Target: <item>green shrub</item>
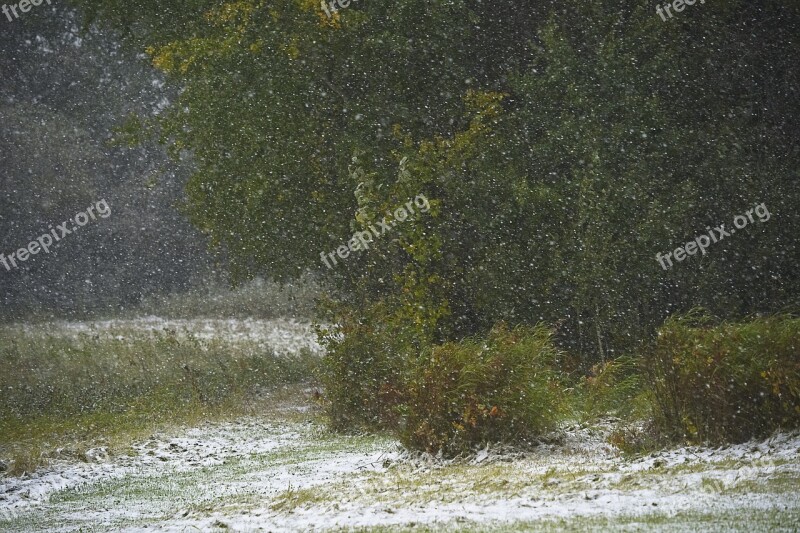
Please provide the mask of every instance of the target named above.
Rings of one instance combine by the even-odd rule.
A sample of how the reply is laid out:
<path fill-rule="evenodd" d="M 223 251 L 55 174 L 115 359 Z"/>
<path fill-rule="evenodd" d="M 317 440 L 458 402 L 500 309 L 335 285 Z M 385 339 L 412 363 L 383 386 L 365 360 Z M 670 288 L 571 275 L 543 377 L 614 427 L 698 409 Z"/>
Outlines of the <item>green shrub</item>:
<path fill-rule="evenodd" d="M 320 330 L 320 340 L 326 350 L 323 360 L 322 383 L 325 391 L 326 409 L 330 426 L 337 431 L 393 429 L 397 427 L 398 417 L 397 407 L 404 401 L 406 376 L 409 362 L 417 349 L 412 341 L 402 328 L 393 326 L 396 322 L 383 315 L 383 307 L 379 303 L 368 310 L 369 320 L 361 320 L 351 314 L 338 316 L 339 327 L 334 330 Z"/>
<path fill-rule="evenodd" d="M 529 442 L 553 426 L 558 405 L 559 393 L 559 376 L 553 369 L 559 354 L 551 343 L 550 332 L 543 327 L 508 329 L 500 324 L 492 330 L 486 339 L 471 339 L 456 343 L 450 342 L 427 350 L 418 358 L 408 386 L 408 399 L 402 408 L 403 420 L 399 434 L 404 445 L 411 449 L 455 455 L 485 444 L 501 442 L 519 444 Z"/>
<path fill-rule="evenodd" d="M 669 319 L 659 332 L 654 352 L 646 364 L 654 391 L 655 424 L 662 436 L 672 441 L 740 442 L 767 434 L 779 428 L 800 427 L 800 320 L 784 316 L 756 319 L 742 324 L 728 323 L 712 326 L 708 318 L 696 313 L 686 317 Z"/>

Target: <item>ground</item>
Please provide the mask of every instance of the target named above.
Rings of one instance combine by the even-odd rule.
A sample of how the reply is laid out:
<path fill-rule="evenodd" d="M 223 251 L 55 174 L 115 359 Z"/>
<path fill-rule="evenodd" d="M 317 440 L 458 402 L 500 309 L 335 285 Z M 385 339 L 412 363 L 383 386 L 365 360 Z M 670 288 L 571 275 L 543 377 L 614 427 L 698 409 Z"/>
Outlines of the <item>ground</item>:
<path fill-rule="evenodd" d="M 796 531 L 800 524 L 800 433 L 780 433 L 767 440 L 722 448 L 685 447 L 638 457 L 626 457 L 606 441 L 614 420 L 565 425 L 550 441 L 522 454 L 487 450 L 468 460 L 449 461 L 405 453 L 391 438 L 376 436 L 345 436 L 328 433 L 314 412 L 309 389 L 276 397 L 272 411 L 256 417 L 157 434 L 133 446 L 128 455 L 108 458 L 101 448 L 87 455 L 88 463 L 57 462 L 38 474 L 0 480 L 0 531 L 126 530 L 204 531 L 229 529 L 238 531 L 379 530 L 587 530 Z"/>
<path fill-rule="evenodd" d="M 0 531 L 207 531 L 211 530 L 260 531 L 359 530 L 372 531 L 421 530 L 562 531 L 653 530 L 676 531 L 800 531 L 800 432 L 778 433 L 768 439 L 720 448 L 684 447 L 643 455 L 625 455 L 611 443 L 621 421 L 612 418 L 567 423 L 527 452 L 487 449 L 470 458 L 450 461 L 405 452 L 394 439 L 385 436 L 339 435 L 328 432 L 314 399 L 315 388 L 295 383 L 255 396 L 246 412 L 255 414 L 199 424 L 184 419 L 183 425 L 144 432 L 126 449 L 98 446 L 75 454 L 61 441 L 48 466 L 18 477 L 0 475 Z M 32 328 L 31 335 L 58 330 L 61 335 L 111 336 L 115 339 L 169 329 L 180 335 L 207 336 L 265 343 L 281 354 L 305 348 L 318 353 L 309 325 L 287 321 L 166 321 L 154 318 L 135 321 L 51 324 Z"/>

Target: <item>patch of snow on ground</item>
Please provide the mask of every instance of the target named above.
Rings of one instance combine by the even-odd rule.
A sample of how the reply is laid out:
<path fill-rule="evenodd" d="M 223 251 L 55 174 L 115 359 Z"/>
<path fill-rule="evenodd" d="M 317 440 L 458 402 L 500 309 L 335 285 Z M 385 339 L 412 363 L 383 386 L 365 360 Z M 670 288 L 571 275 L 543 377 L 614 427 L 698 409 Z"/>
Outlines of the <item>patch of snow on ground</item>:
<path fill-rule="evenodd" d="M 800 433 L 778 433 L 770 439 L 721 448 L 683 447 L 628 460 L 606 442 L 610 429 L 579 425 L 566 426 L 560 443 L 542 445 L 529 452 L 509 455 L 486 449 L 468 461 L 443 461 L 402 452 L 396 442 L 384 438 L 332 436 L 312 423 L 268 423 L 244 419 L 236 423 L 203 426 L 171 438 L 156 436 L 135 446 L 133 456 L 86 464 L 57 463 L 43 473 L 0 481 L 0 511 L 26 517 L 50 517 L 51 522 L 37 523 L 37 529 L 59 529 L 103 525 L 110 530 L 143 531 L 155 525 L 166 531 L 207 530 L 224 525 L 235 530 L 265 529 L 278 531 L 418 524 L 460 524 L 465 520 L 492 523 L 559 518 L 641 516 L 686 512 L 739 513 L 781 510 L 800 512 L 800 494 L 768 484 L 777 480 L 800 481 Z M 765 489 L 752 492 L 748 484 Z"/>
<path fill-rule="evenodd" d="M 46 469 L 20 477 L 0 478 L 0 508 L 16 510 L 44 502 L 54 493 L 66 489 L 134 475 L 161 475 L 223 464 L 225 460 L 251 454 L 265 453 L 284 446 L 298 439 L 300 435 L 287 426 L 264 426 L 256 422 L 243 421 L 232 425 L 210 425 L 189 430 L 180 438 L 161 439 L 157 436 L 131 447 L 137 454 L 130 456 L 121 456 L 109 462 L 101 456 L 94 461 L 83 463 L 76 463 L 68 461 L 55 461 Z M 251 438 L 266 431 L 266 438 Z"/>

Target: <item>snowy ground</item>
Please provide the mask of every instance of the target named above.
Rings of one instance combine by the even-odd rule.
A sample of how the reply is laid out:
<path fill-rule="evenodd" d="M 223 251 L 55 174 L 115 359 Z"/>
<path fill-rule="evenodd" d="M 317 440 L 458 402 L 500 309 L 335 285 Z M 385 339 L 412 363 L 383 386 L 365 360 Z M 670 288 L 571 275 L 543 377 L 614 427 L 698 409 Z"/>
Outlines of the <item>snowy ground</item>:
<path fill-rule="evenodd" d="M 470 461 L 447 462 L 405 454 L 392 439 L 373 436 L 337 436 L 326 432 L 306 402 L 309 391 L 266 403 L 272 408 L 261 417 L 158 434 L 134 445 L 128 455 L 110 457 L 101 447 L 84 454 L 91 461 L 58 460 L 44 470 L 20 478 L 0 477 L 0 531 L 152 531 L 264 530 L 268 531 L 453 529 L 518 531 L 549 530 L 784 531 L 797 531 L 800 526 L 800 433 L 781 433 L 768 440 L 718 449 L 684 448 L 628 459 L 607 442 L 614 422 L 610 419 L 592 426 L 573 424 L 562 428 L 556 438 L 526 454 L 481 453 Z M 177 334 L 266 342 L 285 354 L 303 347 L 318 350 L 308 325 L 289 321 L 173 320 L 149 319 L 49 325 L 49 334 L 140 335 L 171 329 Z M 43 331 L 40 324 L 30 334 Z"/>
<path fill-rule="evenodd" d="M 59 463 L 33 476 L 0 480 L 0 530 L 143 530 L 191 531 L 216 529 L 286 531 L 387 527 L 449 529 L 548 530 L 552 529 L 589 530 L 620 529 L 797 531 L 800 520 L 800 434 L 779 434 L 768 440 L 719 449 L 684 448 L 626 460 L 606 441 L 608 430 L 578 425 L 563 428 L 563 440 L 518 456 L 484 453 L 467 462 L 444 462 L 405 455 L 394 441 L 379 437 L 347 437 L 328 434 L 297 406 L 292 418 L 250 419 L 222 425 L 208 425 L 173 435 L 156 435 L 134 447 L 130 456 L 109 459 L 98 449 L 93 463 Z"/>
<path fill-rule="evenodd" d="M 10 326 L 33 335 L 45 334 L 59 336 L 97 335 L 103 337 L 112 337 L 122 340 L 133 336 L 138 337 L 159 333 L 172 332 L 179 336 L 192 336 L 202 340 L 221 339 L 232 342 L 243 341 L 257 342 L 270 347 L 278 354 L 296 353 L 303 348 L 319 354 L 322 350 L 317 342 L 312 326 L 308 323 L 285 319 L 260 320 L 256 319 L 169 319 L 151 316 L 136 319 L 70 322 L 64 321 L 49 322 L 44 328 L 41 324 L 28 325 L 24 324 Z"/>

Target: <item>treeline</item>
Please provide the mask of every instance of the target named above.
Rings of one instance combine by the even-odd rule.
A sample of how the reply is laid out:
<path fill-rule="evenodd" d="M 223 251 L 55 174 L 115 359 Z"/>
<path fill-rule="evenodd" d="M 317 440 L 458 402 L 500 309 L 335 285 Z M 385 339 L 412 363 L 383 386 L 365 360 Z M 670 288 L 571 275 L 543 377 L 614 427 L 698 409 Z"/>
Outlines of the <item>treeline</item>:
<path fill-rule="evenodd" d="M 6 269 L 0 262 L 0 321 L 10 321 L 57 316 L 76 317 L 117 314 L 136 305 L 143 297 L 185 290 L 213 275 L 214 265 L 204 237 L 176 208 L 182 202 L 191 160 L 171 161 L 162 147 L 152 140 L 132 148 L 113 141 L 112 136 L 130 114 L 151 116 L 172 100 L 177 88 L 165 86 L 163 77 L 149 65 L 144 54 L 122 49 L 117 34 L 95 28 L 82 30 L 80 17 L 75 10 L 54 2 L 52 7 L 33 10 L 13 22 L 4 21 L 0 41 L 0 254 L 7 256 L 104 198 L 112 211 L 110 217 L 92 222 L 48 250 Z"/>
<path fill-rule="evenodd" d="M 145 123 L 176 151 L 192 150 L 198 167 L 188 183 L 189 209 L 193 222 L 231 252 L 233 273 L 242 277 L 266 274 L 283 280 L 316 269 L 340 290 L 325 308 L 344 334 L 329 345 L 330 374 L 348 385 L 335 413 L 342 425 L 369 424 L 392 419 L 383 407 L 411 392 L 407 376 L 416 374 L 420 355 L 433 346 L 488 333 L 495 324 L 532 325 L 543 322 L 555 328 L 557 345 L 579 359 L 582 368 L 643 348 L 668 317 L 700 305 L 721 319 L 796 310 L 798 304 L 800 112 L 800 6 L 772 0 L 725 1 L 693 6 L 664 22 L 650 2 L 619 0 L 574 3 L 520 0 L 485 2 L 418 0 L 357 3 L 329 18 L 316 0 L 220 1 L 76 0 L 91 20 L 122 29 L 183 92 L 164 114 Z M 329 271 L 319 257 L 421 193 L 430 200 L 430 212 L 397 225 L 388 237 Z M 655 256 L 680 246 L 762 203 L 770 215 L 665 271 Z"/>

